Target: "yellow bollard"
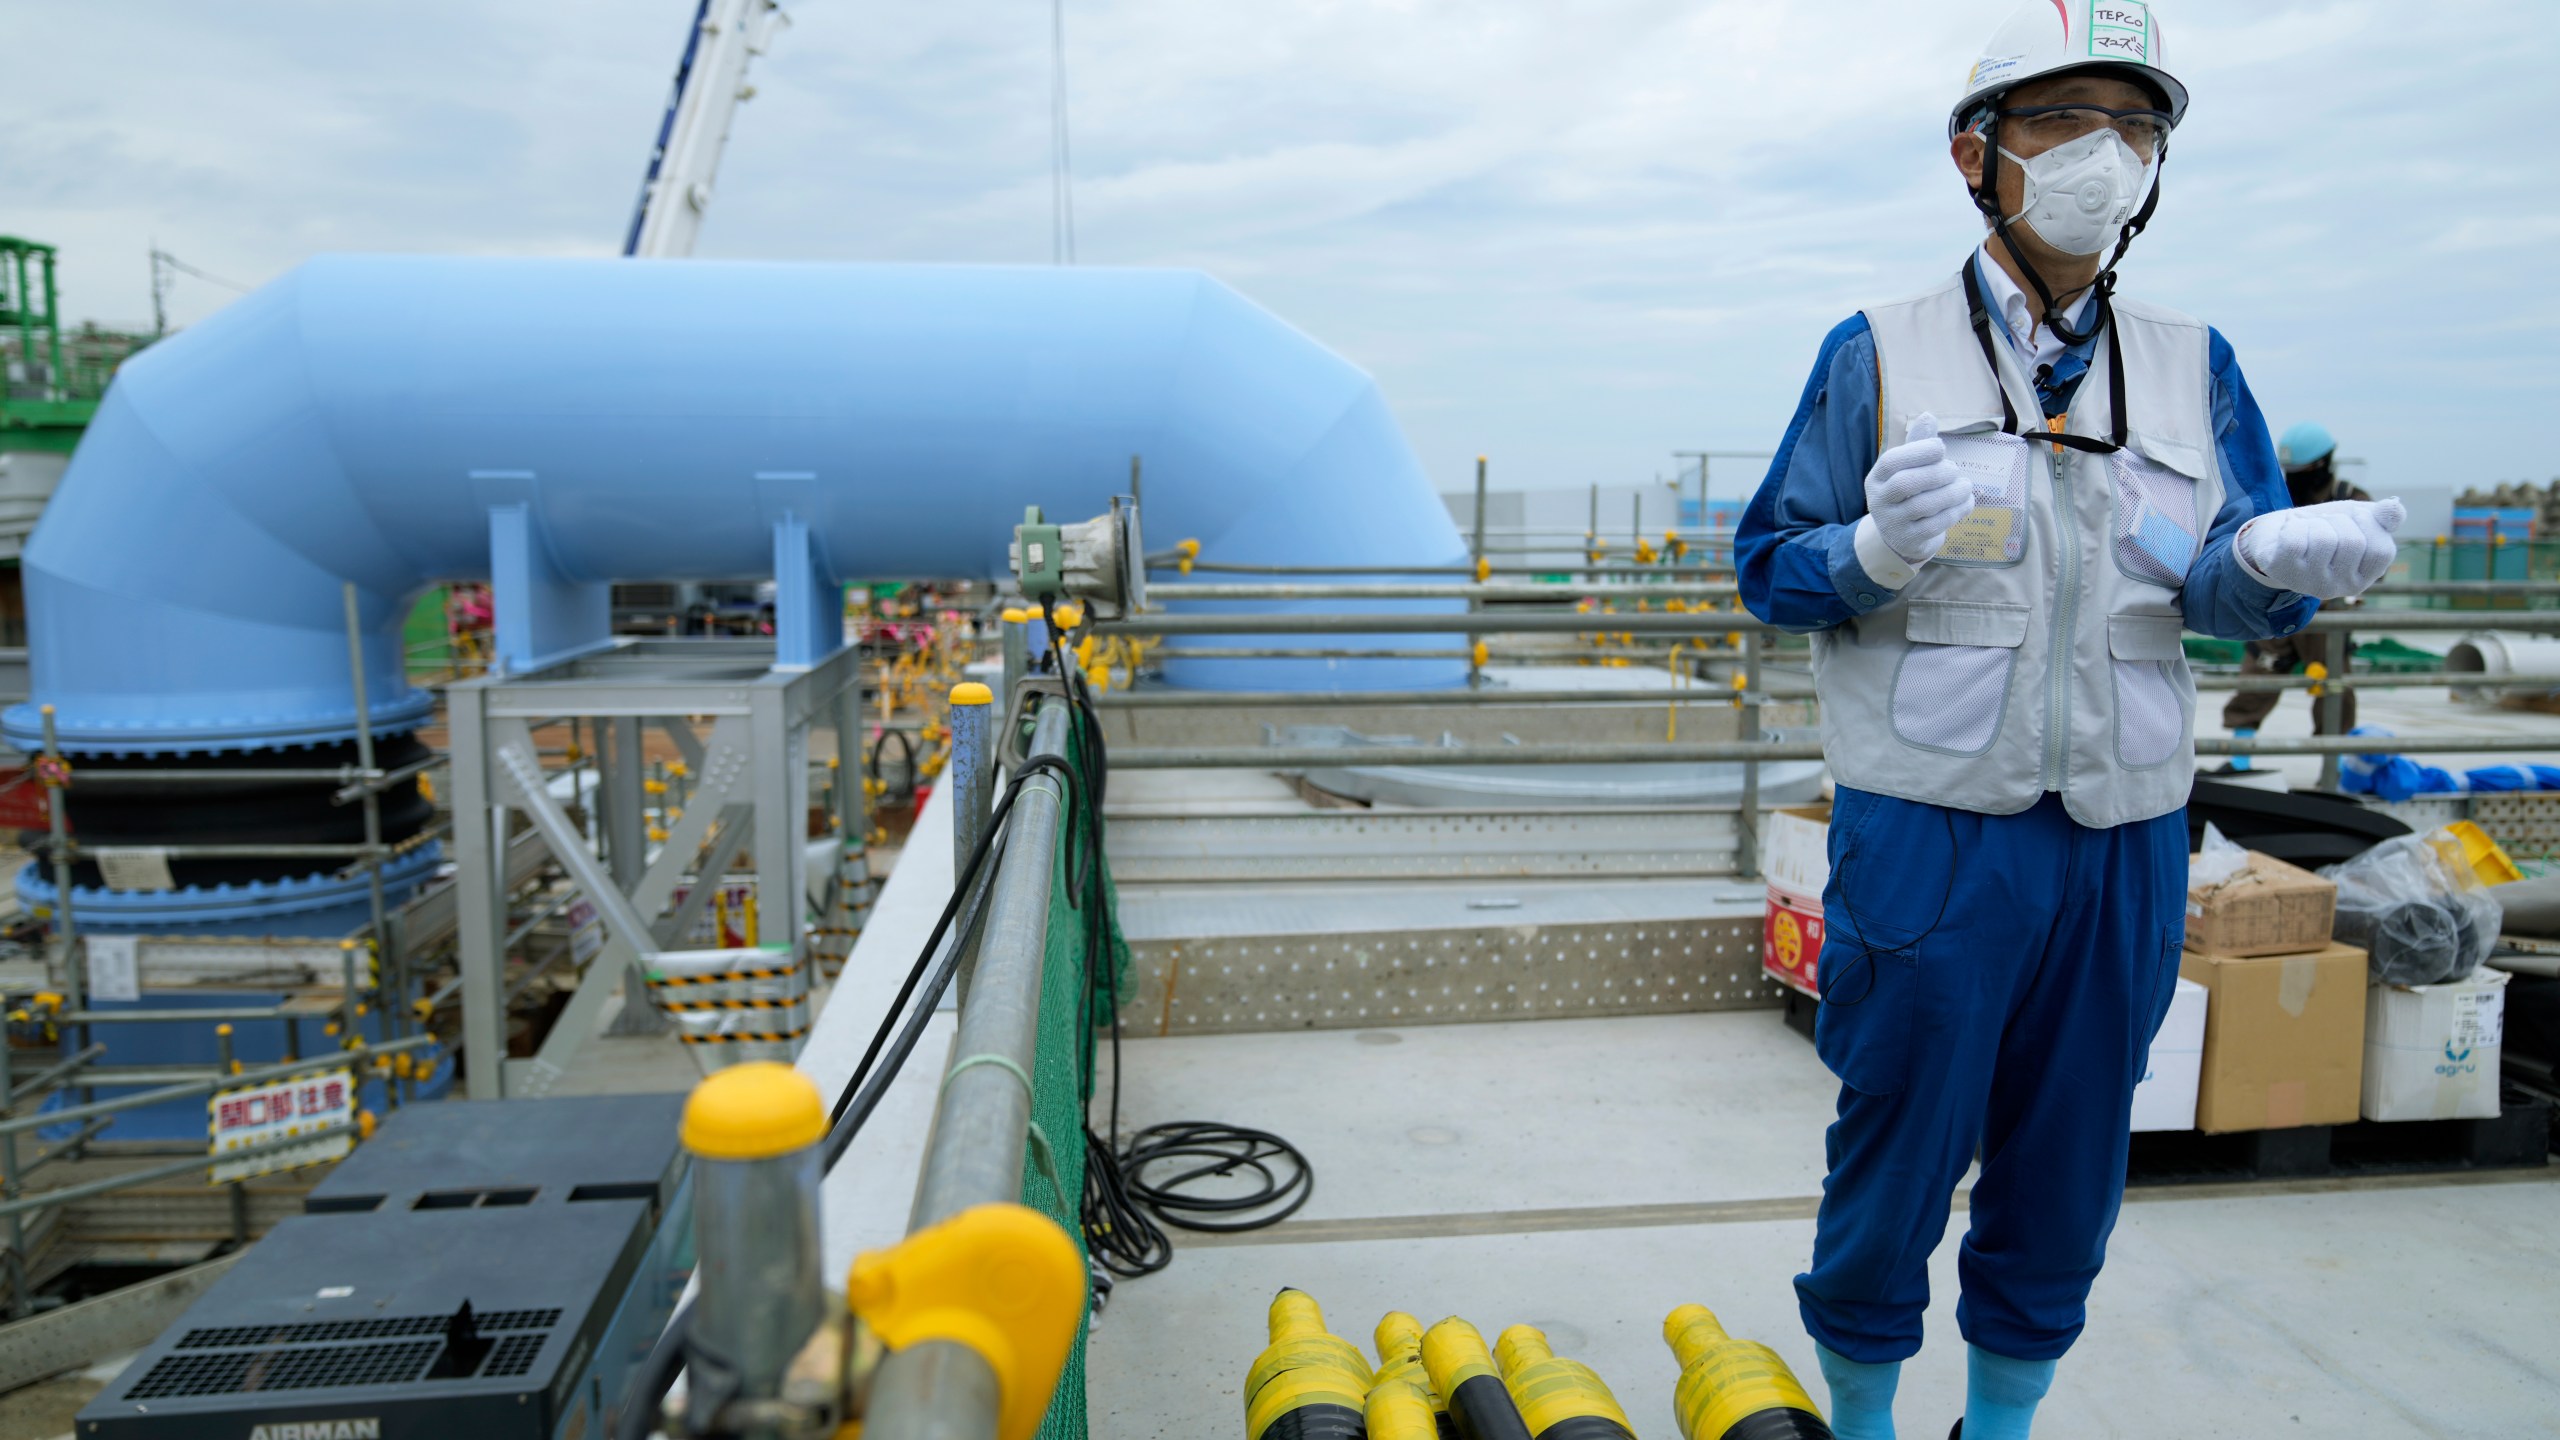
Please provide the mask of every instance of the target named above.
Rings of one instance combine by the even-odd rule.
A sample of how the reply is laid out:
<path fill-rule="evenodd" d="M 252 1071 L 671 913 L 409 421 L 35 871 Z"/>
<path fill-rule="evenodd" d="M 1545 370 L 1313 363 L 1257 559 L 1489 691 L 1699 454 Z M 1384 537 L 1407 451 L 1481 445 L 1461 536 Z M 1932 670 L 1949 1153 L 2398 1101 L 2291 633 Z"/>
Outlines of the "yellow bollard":
<path fill-rule="evenodd" d="M 1786 1363 L 1769 1346 L 1730 1337 L 1710 1310 L 1697 1304 L 1679 1306 L 1665 1319 L 1663 1333 L 1682 1370 L 1675 1393 L 1675 1412 L 1686 1440 L 1833 1440 L 1833 1433 Z"/>

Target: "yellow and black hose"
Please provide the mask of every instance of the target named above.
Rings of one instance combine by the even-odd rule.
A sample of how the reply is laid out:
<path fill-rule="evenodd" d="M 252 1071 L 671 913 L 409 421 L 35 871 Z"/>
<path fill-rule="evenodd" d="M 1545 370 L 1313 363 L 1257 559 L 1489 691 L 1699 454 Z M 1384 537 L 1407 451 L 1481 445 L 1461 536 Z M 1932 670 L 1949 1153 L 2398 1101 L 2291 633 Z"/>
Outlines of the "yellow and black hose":
<path fill-rule="evenodd" d="M 1462 1318 L 1449 1317 L 1431 1327 L 1424 1337 L 1420 1352 L 1435 1390 L 1444 1397 L 1460 1440 L 1533 1440 L 1479 1331 Z"/>
<path fill-rule="evenodd" d="M 1368 1393 L 1365 1410 L 1368 1440 L 1436 1440 L 1440 1433 L 1430 1400 L 1424 1390 L 1408 1382 L 1394 1379 L 1381 1379 Z"/>
<path fill-rule="evenodd" d="M 1731 1337 L 1707 1308 L 1690 1303 L 1672 1311 L 1662 1331 L 1682 1370 L 1675 1394 L 1675 1409 L 1685 1440 L 1835 1440 L 1811 1398 L 1775 1351 L 1764 1345 Z"/>
<path fill-rule="evenodd" d="M 1380 1363 L 1376 1372 L 1376 1388 L 1402 1384 L 1419 1392 L 1431 1411 L 1434 1434 L 1441 1440 L 1456 1440 L 1457 1434 L 1445 1400 L 1435 1389 L 1420 1356 L 1424 1330 L 1418 1318 L 1403 1311 L 1390 1311 L 1379 1321 L 1373 1336 Z M 1378 1440 L 1374 1403 L 1371 1426 L 1373 1440 Z"/>
<path fill-rule="evenodd" d="M 1507 1388 L 1533 1440 L 1635 1440 L 1634 1427 L 1604 1382 L 1585 1364 L 1555 1356 L 1544 1333 L 1529 1325 L 1515 1325 L 1501 1333 L 1495 1351 Z"/>
<path fill-rule="evenodd" d="M 1253 1365 L 1244 1388 L 1249 1440 L 1364 1440 L 1367 1397 L 1374 1377 L 1358 1347 L 1327 1332 L 1319 1306 L 1306 1292 L 1284 1288 L 1271 1303 L 1268 1314 L 1269 1345 Z"/>

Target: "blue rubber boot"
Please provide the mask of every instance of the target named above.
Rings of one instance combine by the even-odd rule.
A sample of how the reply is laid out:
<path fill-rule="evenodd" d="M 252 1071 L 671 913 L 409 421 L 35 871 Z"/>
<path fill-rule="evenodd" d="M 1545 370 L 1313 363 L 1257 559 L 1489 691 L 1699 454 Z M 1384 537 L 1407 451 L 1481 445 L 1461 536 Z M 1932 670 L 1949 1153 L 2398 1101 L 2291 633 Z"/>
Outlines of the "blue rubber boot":
<path fill-rule="evenodd" d="M 2236 754 L 2229 757 L 2229 763 L 2233 771 L 2247 771 L 2251 769 L 2251 757 L 2244 754 Z M 2241 727 L 2232 732 L 2235 739 L 2254 737 L 2257 733 L 2256 727 Z"/>
<path fill-rule="evenodd" d="M 1896 1440 L 1891 1406 L 1898 1386 L 1900 1363 L 1867 1364 L 1851 1360 L 1816 1342 L 1817 1359 L 1828 1388 L 1831 1407 L 1829 1423 L 1836 1440 Z"/>
<path fill-rule="evenodd" d="M 1999 1356 L 1980 1348 L 1968 1346 L 1968 1386 L 1965 1415 L 1957 1433 L 1967 1440 L 2029 1440 L 2034 1413 L 2049 1388 L 2056 1369 L 2056 1361 L 2022 1361 Z"/>

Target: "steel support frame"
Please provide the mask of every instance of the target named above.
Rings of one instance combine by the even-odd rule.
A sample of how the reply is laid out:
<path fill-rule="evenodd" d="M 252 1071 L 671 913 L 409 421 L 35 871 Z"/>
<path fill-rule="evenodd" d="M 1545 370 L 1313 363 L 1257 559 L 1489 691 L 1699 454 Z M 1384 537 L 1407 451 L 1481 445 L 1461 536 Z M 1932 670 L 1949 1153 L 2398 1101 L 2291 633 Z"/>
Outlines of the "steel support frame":
<path fill-rule="evenodd" d="M 460 681 L 448 691 L 464 1050 L 475 1057 L 504 1056 L 506 889 L 495 868 L 512 811 L 521 811 L 603 917 L 608 940 L 536 1058 L 469 1066 L 472 1099 L 544 1094 L 598 1025 L 613 994 L 638 988 L 607 981 L 674 939 L 686 915 L 664 916 L 674 891 L 712 843 L 712 862 L 752 849 L 769 942 L 786 944 L 795 964 L 810 963 L 804 924 L 809 727 L 853 728 L 846 752 L 858 755 L 861 712 L 859 651 L 846 646 L 805 669 L 776 668 L 770 645 L 727 639 L 624 638 L 607 647 L 520 674 Z M 591 719 L 609 739 L 603 759 L 604 858 L 551 794 L 531 737 L 534 726 L 573 718 Z M 696 786 L 657 856 L 646 857 L 640 813 L 641 736 L 651 720 L 675 732 L 697 717 L 714 721 L 695 769 Z M 714 877 L 705 873 L 692 899 L 707 891 Z M 625 1009 L 642 998 L 625 992 Z"/>

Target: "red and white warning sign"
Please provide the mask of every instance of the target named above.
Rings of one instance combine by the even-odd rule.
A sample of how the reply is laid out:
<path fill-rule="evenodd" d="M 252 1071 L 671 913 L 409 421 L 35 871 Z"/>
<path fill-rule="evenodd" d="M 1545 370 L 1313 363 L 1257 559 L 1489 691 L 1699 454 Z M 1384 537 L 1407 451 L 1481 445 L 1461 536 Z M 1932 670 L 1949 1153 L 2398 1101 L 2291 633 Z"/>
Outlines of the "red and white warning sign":
<path fill-rule="evenodd" d="M 356 1131 L 357 1087 L 351 1070 L 341 1065 L 266 1083 L 215 1092 L 209 1099 L 211 1183 L 221 1184 L 342 1158 L 351 1151 Z M 302 1136 L 308 1143 L 284 1144 L 238 1160 L 226 1161 L 223 1156 Z"/>

